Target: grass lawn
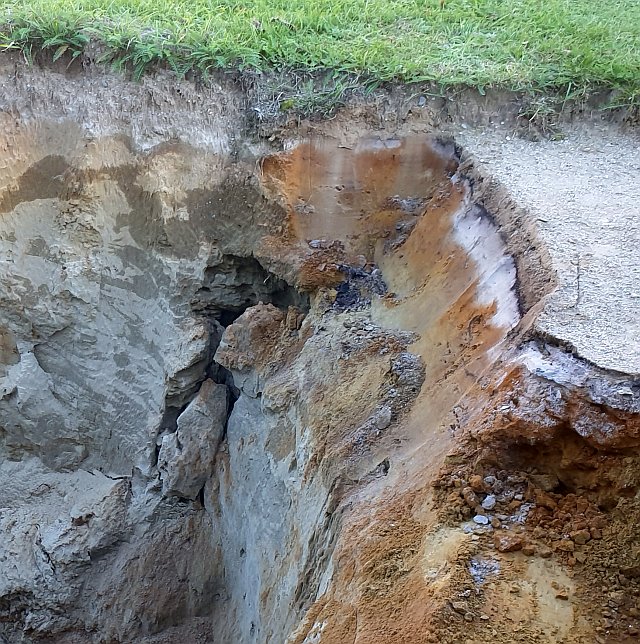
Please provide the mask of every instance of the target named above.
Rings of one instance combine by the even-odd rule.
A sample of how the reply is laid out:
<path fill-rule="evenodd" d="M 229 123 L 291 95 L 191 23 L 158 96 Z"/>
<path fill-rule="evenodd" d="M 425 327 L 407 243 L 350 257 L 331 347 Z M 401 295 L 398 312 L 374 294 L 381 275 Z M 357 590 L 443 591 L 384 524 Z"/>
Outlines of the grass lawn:
<path fill-rule="evenodd" d="M 208 71 L 216 68 L 332 70 L 361 74 L 373 80 L 433 81 L 445 87 L 464 85 L 522 90 L 581 89 L 595 86 L 620 89 L 625 97 L 640 99 L 640 0 L 182 0 L 0 0 L 0 46 L 23 49 L 28 56 L 43 48 L 52 50 L 56 56 L 79 52 L 89 40 L 102 42 L 105 61 L 131 66 L 138 75 L 153 63 L 168 64 L 180 74 L 190 70 Z"/>

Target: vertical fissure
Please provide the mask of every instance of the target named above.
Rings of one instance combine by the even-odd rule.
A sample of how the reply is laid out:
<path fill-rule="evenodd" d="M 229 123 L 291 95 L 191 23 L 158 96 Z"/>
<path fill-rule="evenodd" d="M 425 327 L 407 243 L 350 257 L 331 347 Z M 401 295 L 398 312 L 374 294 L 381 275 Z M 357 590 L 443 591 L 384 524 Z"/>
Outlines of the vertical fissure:
<path fill-rule="evenodd" d="M 165 495 L 196 499 L 212 472 L 214 459 L 221 443 L 226 439 L 229 420 L 241 392 L 234 382 L 232 373 L 213 359 L 226 328 L 240 317 L 247 309 L 260 303 L 269 303 L 286 310 L 292 305 L 308 311 L 309 297 L 298 291 L 284 280 L 264 268 L 254 257 L 223 256 L 217 265 L 206 267 L 202 284 L 191 303 L 191 308 L 196 318 L 204 321 L 208 330 L 208 345 L 201 360 L 173 377 L 175 383 L 186 382 L 186 389 L 172 390 L 167 397 L 164 415 L 157 437 L 154 464 L 159 472 Z M 196 475 L 189 471 L 191 466 L 198 470 Z M 197 480 L 198 492 L 193 490 Z M 221 392 L 220 386 L 224 387 L 224 396 Z M 197 378 L 190 378 L 196 372 Z"/>

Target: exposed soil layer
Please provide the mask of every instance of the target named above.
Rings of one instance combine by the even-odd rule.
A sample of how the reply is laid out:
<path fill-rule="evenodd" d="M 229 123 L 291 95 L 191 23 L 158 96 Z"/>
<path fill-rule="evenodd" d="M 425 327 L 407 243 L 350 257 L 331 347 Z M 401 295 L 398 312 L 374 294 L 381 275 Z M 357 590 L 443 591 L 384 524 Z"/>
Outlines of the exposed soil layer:
<path fill-rule="evenodd" d="M 187 82 L 163 83 L 163 76 L 134 85 L 93 68 L 78 76 L 5 64 L 0 136 L 0 445 L 0 522 L 7 537 L 0 548 L 0 638 L 8 642 L 293 643 L 630 642 L 640 633 L 639 518 L 640 382 L 634 372 L 637 343 L 604 358 L 583 339 L 603 329 L 602 309 L 589 306 L 588 319 L 557 305 L 566 287 L 562 245 L 542 235 L 528 209 L 533 195 L 544 193 L 554 231 L 573 224 L 549 187 L 534 175 L 520 205 L 523 171 L 509 173 L 492 152 L 480 163 L 487 98 L 446 108 L 393 93 L 351 106 L 327 121 L 255 126 L 242 104 L 248 99 L 230 85 L 198 90 Z M 616 329 L 633 317 L 634 297 L 617 300 Z M 504 136 L 506 155 L 525 146 L 499 126 L 490 137 Z M 498 176 L 517 176 L 514 195 L 491 174 L 494 161 Z M 559 332 L 566 320 L 580 318 L 581 334 Z M 517 125 L 496 102 L 495 118 Z M 572 159 L 583 177 L 589 163 Z M 620 292 L 602 287 L 610 303 Z M 623 265 L 639 269 L 627 252 Z"/>

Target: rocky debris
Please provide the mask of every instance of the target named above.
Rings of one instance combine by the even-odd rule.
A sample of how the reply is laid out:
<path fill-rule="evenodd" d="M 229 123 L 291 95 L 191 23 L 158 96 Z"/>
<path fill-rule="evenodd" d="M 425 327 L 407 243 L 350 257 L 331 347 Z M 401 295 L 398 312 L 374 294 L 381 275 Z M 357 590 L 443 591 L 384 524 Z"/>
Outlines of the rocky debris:
<path fill-rule="evenodd" d="M 345 330 L 340 340 L 340 360 L 348 364 L 374 352 L 385 361 L 385 379 L 378 393 L 378 405 L 354 433 L 353 443 L 358 449 L 362 449 L 374 439 L 378 437 L 403 415 L 415 399 L 424 380 L 425 367 L 420 357 L 405 350 L 407 345 L 415 340 L 415 334 L 400 331 L 384 329 L 372 323 L 366 311 L 349 312 L 332 309 L 324 315 L 336 316 Z"/>
<path fill-rule="evenodd" d="M 600 450 L 637 449 L 640 444 L 640 396 L 619 395 L 620 385 L 627 382 L 622 376 L 598 369 L 598 377 L 587 376 L 588 367 L 585 363 L 553 346 L 528 343 L 514 361 L 508 378 L 501 376 L 493 388 L 494 408 L 472 432 L 483 442 L 509 442 L 515 444 L 526 434 L 529 444 L 549 444 L 556 440 L 568 429 L 584 440 L 585 444 Z M 551 478 L 541 482 L 539 487 L 545 491 L 553 484 L 553 474 L 548 474 Z"/>
<path fill-rule="evenodd" d="M 499 532 L 494 535 L 494 544 L 496 549 L 500 552 L 512 552 L 522 550 L 524 545 L 524 540 L 520 535 L 504 533 L 505 532 Z"/>
<path fill-rule="evenodd" d="M 474 509 L 478 504 L 478 497 L 470 486 L 469 486 L 462 489 L 461 492 L 462 497 L 466 503 L 469 508 Z"/>
<path fill-rule="evenodd" d="M 590 541 L 592 537 L 590 531 L 586 529 L 582 529 L 570 533 L 570 537 L 573 542 L 577 545 L 585 545 L 589 541 Z"/>
<path fill-rule="evenodd" d="M 636 576 L 637 538 L 636 520 L 640 521 L 636 505 L 623 497 L 618 499 L 616 510 L 605 511 L 597 504 L 602 495 L 598 488 L 577 493 L 564 491 L 556 475 L 543 473 L 536 469 L 510 471 L 491 467 L 482 472 L 477 465 L 471 472 L 453 465 L 444 470 L 435 482 L 442 519 L 455 526 L 460 520 L 463 532 L 469 533 L 477 557 L 491 552 L 509 557 L 513 566 L 523 555 L 534 570 L 562 569 L 568 576 L 552 580 L 553 599 L 574 607 L 588 604 L 587 615 L 593 605 L 603 604 L 602 619 L 590 622 L 594 633 L 603 641 L 624 641 L 631 630 L 640 629 L 640 576 Z M 637 460 L 625 457 L 614 462 L 619 469 L 607 473 L 613 478 L 617 476 L 628 482 L 634 480 Z M 464 519 L 479 509 L 490 518 L 490 524 L 470 529 Z M 482 507 L 482 502 L 491 495 L 495 496 L 496 503 L 492 511 Z M 536 559 L 553 559 L 553 563 L 534 563 Z M 573 584 L 580 583 L 580 597 L 575 593 Z M 528 593 L 518 588 L 517 596 L 528 597 Z M 516 567 L 522 574 L 527 568 Z"/>
<path fill-rule="evenodd" d="M 373 323 L 365 311 L 360 312 L 339 312 L 340 320 L 345 330 L 341 338 L 341 352 L 338 359 L 348 360 L 355 354 L 370 349 L 377 349 L 381 355 L 397 353 L 399 347 L 403 348 L 407 345 L 416 340 L 415 334 L 394 330 L 384 329 Z M 423 370 L 420 359 L 410 354 L 399 362 L 399 356 L 394 356 L 394 362 L 392 366 L 405 381 L 409 379 L 409 372 L 416 369 Z M 417 383 L 420 376 L 413 376 Z"/>
<path fill-rule="evenodd" d="M 440 479 L 434 485 L 457 488 L 460 490 L 459 495 L 464 501 L 466 507 L 460 508 L 461 517 L 466 518 L 472 516 L 472 512 L 482 515 L 487 515 L 488 521 L 493 528 L 500 528 L 503 523 L 520 524 L 524 522 L 533 504 L 525 502 L 525 494 L 527 490 L 526 477 L 511 474 L 501 471 L 494 475 L 490 474 L 484 477 L 477 474 L 470 475 L 468 479 L 456 474 L 445 480 Z M 456 500 L 457 495 L 453 495 L 451 499 Z"/>
<path fill-rule="evenodd" d="M 601 597 L 603 592 L 609 592 L 606 602 L 607 614 L 602 621 L 593 625 L 595 632 L 609 637 L 614 633 L 628 633 L 628 625 L 620 619 L 621 611 L 625 609 L 629 619 L 639 620 L 635 610 L 629 611 L 628 593 L 613 597 L 610 591 L 621 588 L 629 589 L 636 583 L 633 565 L 625 568 L 631 579 L 616 571 L 623 567 L 612 563 L 610 568 L 600 562 L 604 552 L 606 561 L 629 561 L 629 549 L 613 549 L 616 557 L 610 555 L 613 536 L 607 529 L 613 519 L 604 512 L 585 494 L 559 493 L 560 485 L 554 474 L 542 474 L 538 471 L 513 471 L 490 468 L 486 471 L 469 473 L 462 469 L 449 468 L 433 484 L 439 492 L 442 519 L 455 524 L 460 521 L 463 532 L 469 534 L 477 553 L 498 553 L 504 556 L 546 559 L 554 558 L 554 565 L 566 567 L 569 577 L 573 578 L 578 574 L 593 597 Z M 573 605 L 576 601 L 573 592 L 560 583 L 552 592 L 555 600 Z M 464 520 L 475 515 L 489 518 L 488 525 L 475 525 Z M 632 592 L 640 594 L 640 586 Z M 632 530 L 625 537 L 631 540 Z M 489 510 L 482 505 L 494 506 Z M 517 595 L 522 594 L 518 586 Z"/>
<path fill-rule="evenodd" d="M 316 250 L 320 249 L 324 250 L 329 249 L 339 249 L 340 251 L 344 251 L 344 244 L 338 240 L 314 239 L 307 242 L 310 248 Z"/>
<path fill-rule="evenodd" d="M 536 501 L 536 507 L 529 513 L 528 524 L 533 528 L 532 532 L 534 536 L 562 552 L 573 552 L 576 547 L 581 547 L 589 543 L 593 539 L 602 539 L 602 530 L 608 523 L 604 514 L 585 498 L 572 494 L 561 495 L 534 490 L 533 494 Z"/>
<path fill-rule="evenodd" d="M 486 583 L 489 579 L 496 577 L 500 571 L 500 564 L 497 560 L 479 556 L 475 556 L 470 559 L 468 566 L 468 571 L 476 586 L 481 586 Z"/>
<path fill-rule="evenodd" d="M 550 491 L 558 488 L 557 476 L 526 472 L 512 473 L 502 470 L 483 475 L 473 474 L 467 477 L 461 472 L 445 476 L 434 483 L 436 487 L 460 490 L 449 495 L 448 511 L 461 519 L 472 517 L 481 516 L 496 532 L 496 548 L 504 548 L 513 538 L 523 540 L 519 548 L 525 550 L 528 555 L 548 556 L 551 552 L 572 554 L 576 549 L 584 546 L 594 539 L 602 539 L 602 530 L 607 524 L 604 514 L 585 498 L 570 494 L 562 495 Z M 508 537 L 503 544 L 501 540 L 505 528 L 516 528 L 520 525 L 526 529 L 528 536 L 514 534 Z M 546 490 L 536 487 L 539 482 Z"/>
<path fill-rule="evenodd" d="M 391 407 L 387 405 L 383 405 L 377 409 L 374 413 L 372 417 L 372 421 L 374 425 L 377 430 L 381 431 L 387 428 L 391 424 L 393 413 Z"/>
<path fill-rule="evenodd" d="M 372 265 L 363 269 L 344 264 L 338 267 L 345 277 L 343 281 L 336 287 L 336 294 L 333 306 L 338 310 L 354 310 L 366 308 L 370 305 L 373 297 L 381 297 L 388 291 L 380 270 Z"/>
<path fill-rule="evenodd" d="M 496 499 L 495 495 L 491 494 L 490 494 L 485 497 L 481 504 L 482 506 L 485 510 L 492 510 L 495 508 L 496 504 Z"/>
<path fill-rule="evenodd" d="M 554 492 L 559 485 L 559 481 L 556 475 L 552 474 L 531 474 L 529 477 L 533 485 L 539 488 L 544 492 Z"/>
<path fill-rule="evenodd" d="M 392 209 L 400 209 L 403 213 L 415 216 L 420 216 L 426 204 L 427 200 L 425 197 L 413 196 L 402 197 L 398 195 L 394 195 L 387 198 L 384 203 L 384 207 Z M 396 230 L 403 229 L 406 225 L 410 225 L 414 222 L 411 220 L 404 222 L 399 222 L 396 226 Z"/>
<path fill-rule="evenodd" d="M 226 426 L 229 402 L 229 391 L 226 385 L 216 383 L 211 380 L 205 380 L 196 396 L 177 419 L 176 432 L 162 436 L 158 457 L 158 469 L 162 485 L 162 491 L 165 496 L 175 496 L 194 500 L 212 473 L 215 457 Z"/>
<path fill-rule="evenodd" d="M 575 543 L 570 539 L 562 539 L 558 541 L 552 542 L 552 546 L 554 550 L 565 552 L 570 552 L 572 553 L 575 549 Z"/>
<path fill-rule="evenodd" d="M 395 234 L 385 241 L 384 248 L 386 252 L 392 252 L 400 248 L 408 240 L 418 221 L 417 218 L 407 220 L 398 222 L 395 227 Z"/>
<path fill-rule="evenodd" d="M 487 490 L 485 482 L 481 475 L 475 474 L 469 477 L 469 486 L 474 492 L 479 493 L 486 492 Z"/>
<path fill-rule="evenodd" d="M 539 545 L 536 549 L 538 555 L 542 558 L 548 558 L 552 556 L 553 552 L 553 550 L 549 547 L 545 545 Z"/>
<path fill-rule="evenodd" d="M 271 304 L 261 303 L 248 309 L 232 324 L 227 327 L 214 356 L 214 360 L 230 371 L 233 377 L 235 386 L 251 397 L 257 397 L 262 389 L 262 375 L 270 370 L 275 370 L 284 357 L 284 351 L 291 342 L 289 329 L 286 328 L 287 313 Z"/>

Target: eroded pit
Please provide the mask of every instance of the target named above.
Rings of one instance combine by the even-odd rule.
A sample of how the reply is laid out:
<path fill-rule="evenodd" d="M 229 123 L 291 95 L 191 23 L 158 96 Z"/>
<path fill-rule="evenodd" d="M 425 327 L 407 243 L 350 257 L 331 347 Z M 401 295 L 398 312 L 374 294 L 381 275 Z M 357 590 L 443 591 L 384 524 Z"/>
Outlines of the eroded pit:
<path fill-rule="evenodd" d="M 507 619 L 504 585 L 523 577 L 532 597 L 521 631 L 530 641 L 597 633 L 596 624 L 578 617 L 592 595 L 579 596 L 556 624 L 549 620 L 561 595 L 536 595 L 538 585 L 573 581 L 597 539 L 570 536 L 596 520 L 602 536 L 639 489 L 634 472 L 639 437 L 637 380 L 602 372 L 529 333 L 539 300 L 554 287 L 546 256 L 532 226 L 452 139 L 434 134 L 381 132 L 293 134 L 276 149 L 233 132 L 236 147 L 171 140 L 145 147 L 129 132 L 66 118 L 15 119 L 4 113 L 1 145 L 11 161 L 0 168 L 0 519 L 6 538 L 0 558 L 0 634 L 9 642 L 348 642 L 458 642 L 462 626 L 479 639 Z M 519 490 L 496 501 L 500 514 L 536 516 L 537 523 L 495 517 L 491 486 Z M 631 563 L 617 548 L 615 564 L 629 572 L 623 588 L 637 590 Z M 469 581 L 479 569 L 496 582 L 471 596 Z M 538 568 L 542 544 L 550 551 L 551 573 Z M 563 527 L 580 507 L 586 526 Z M 519 540 L 520 548 L 501 548 L 499 538 Z M 585 555 L 569 562 L 569 541 Z M 486 601 L 504 610 L 487 616 Z"/>

